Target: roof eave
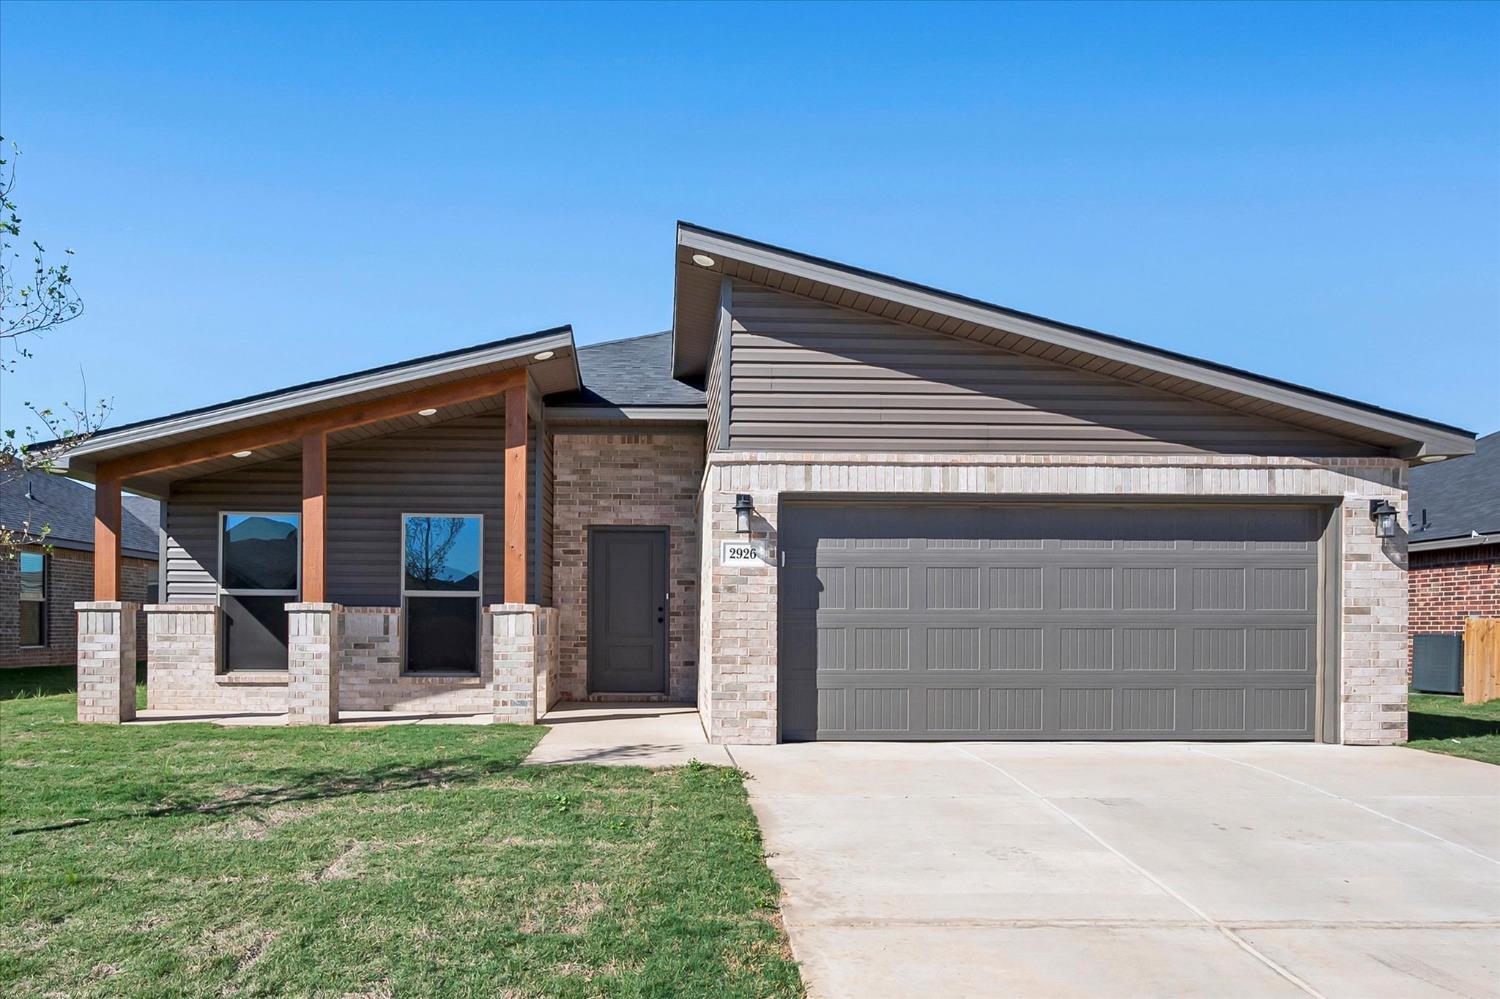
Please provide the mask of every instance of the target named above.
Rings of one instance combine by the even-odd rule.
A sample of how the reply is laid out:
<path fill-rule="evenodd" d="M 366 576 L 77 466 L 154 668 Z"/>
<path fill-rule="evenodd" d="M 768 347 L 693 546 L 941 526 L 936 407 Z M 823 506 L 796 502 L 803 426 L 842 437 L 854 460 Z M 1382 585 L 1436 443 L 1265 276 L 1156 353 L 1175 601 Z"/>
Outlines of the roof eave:
<path fill-rule="evenodd" d="M 717 269 L 725 258 L 925 310 L 1130 365 L 1147 368 L 1220 389 L 1261 398 L 1297 410 L 1377 431 L 1405 442 L 1392 452 L 1412 462 L 1427 457 L 1473 454 L 1475 435 L 1467 430 L 1384 409 L 1238 369 L 1013 310 L 873 272 L 679 221 L 676 246 L 699 251 L 715 258 Z M 673 372 L 677 378 L 696 374 L 704 359 L 686 356 L 679 333 L 677 303 L 674 298 Z"/>

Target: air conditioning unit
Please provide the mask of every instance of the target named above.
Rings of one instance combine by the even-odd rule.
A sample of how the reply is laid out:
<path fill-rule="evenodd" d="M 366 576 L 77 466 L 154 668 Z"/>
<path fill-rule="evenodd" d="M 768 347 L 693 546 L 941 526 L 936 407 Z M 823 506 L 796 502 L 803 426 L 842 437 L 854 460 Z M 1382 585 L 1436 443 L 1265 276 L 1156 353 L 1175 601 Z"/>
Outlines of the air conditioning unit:
<path fill-rule="evenodd" d="M 1462 634 L 1428 634 L 1414 636 L 1413 645 L 1412 686 L 1416 691 L 1435 693 L 1458 694 L 1462 692 L 1464 652 Z"/>

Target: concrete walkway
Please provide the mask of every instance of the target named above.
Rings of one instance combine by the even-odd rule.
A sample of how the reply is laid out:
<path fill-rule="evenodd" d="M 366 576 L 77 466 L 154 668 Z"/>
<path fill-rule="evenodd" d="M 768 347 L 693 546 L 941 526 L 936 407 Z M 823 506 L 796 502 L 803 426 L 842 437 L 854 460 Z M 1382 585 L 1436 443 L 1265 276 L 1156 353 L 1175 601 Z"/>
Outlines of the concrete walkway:
<path fill-rule="evenodd" d="M 811 993 L 823 997 L 992 996 L 1475 996 L 1500 996 L 1500 768 L 1399 748 L 1350 748 L 1312 745 L 1054 744 L 845 744 L 732 747 L 733 758 L 755 778 L 747 784 L 784 894 L 784 917 Z"/>
<path fill-rule="evenodd" d="M 725 747 L 708 744 L 694 705 L 655 703 L 560 703 L 542 717 L 540 723 L 552 728 L 524 762 L 531 764 L 561 764 L 584 763 L 657 767 L 684 765 L 695 759 L 708 764 L 733 765 Z"/>

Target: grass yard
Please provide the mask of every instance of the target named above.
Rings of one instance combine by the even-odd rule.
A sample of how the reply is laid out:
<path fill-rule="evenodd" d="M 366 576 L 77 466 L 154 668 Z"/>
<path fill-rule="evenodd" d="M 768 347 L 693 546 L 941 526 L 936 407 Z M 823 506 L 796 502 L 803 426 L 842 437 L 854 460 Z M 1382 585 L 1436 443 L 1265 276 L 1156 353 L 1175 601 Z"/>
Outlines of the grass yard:
<path fill-rule="evenodd" d="M 1479 704 L 1466 705 L 1458 695 L 1423 694 L 1412 692 L 1409 699 L 1409 747 L 1468 758 L 1500 766 L 1500 698 Z"/>
<path fill-rule="evenodd" d="M 737 771 L 705 766 L 662 770 L 584 766 L 529 768 L 518 765 L 543 731 L 513 726 L 398 726 L 383 728 L 225 729 L 206 724 L 116 727 L 76 725 L 71 669 L 0 671 L 0 980 L 8 997 L 31 996 L 796 996 L 803 991 L 777 915 L 777 887 L 762 858 L 760 836 Z"/>

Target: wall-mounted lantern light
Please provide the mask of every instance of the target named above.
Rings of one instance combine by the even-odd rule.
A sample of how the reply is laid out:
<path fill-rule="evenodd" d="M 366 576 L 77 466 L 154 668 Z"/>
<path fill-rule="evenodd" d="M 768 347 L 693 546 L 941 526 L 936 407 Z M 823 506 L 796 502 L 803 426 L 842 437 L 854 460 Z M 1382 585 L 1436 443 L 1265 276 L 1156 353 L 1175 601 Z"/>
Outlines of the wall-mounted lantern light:
<path fill-rule="evenodd" d="M 1397 508 L 1386 499 L 1370 500 L 1370 517 L 1375 524 L 1377 537 L 1384 539 L 1394 538 L 1397 534 Z"/>
<path fill-rule="evenodd" d="M 754 509 L 751 496 L 747 494 L 736 494 L 734 507 L 736 518 L 736 529 L 739 534 L 751 534 L 751 516 Z"/>

